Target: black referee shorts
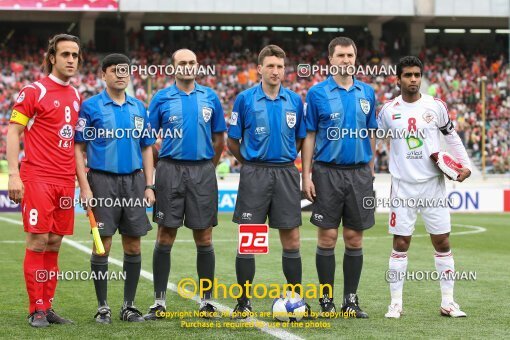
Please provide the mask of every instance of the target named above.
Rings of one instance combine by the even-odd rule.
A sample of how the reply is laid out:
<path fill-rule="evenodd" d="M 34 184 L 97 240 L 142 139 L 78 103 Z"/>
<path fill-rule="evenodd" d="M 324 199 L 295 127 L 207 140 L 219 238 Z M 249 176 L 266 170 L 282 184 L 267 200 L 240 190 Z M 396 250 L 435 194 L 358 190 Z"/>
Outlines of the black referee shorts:
<path fill-rule="evenodd" d="M 120 234 L 135 237 L 144 236 L 152 227 L 146 213 L 146 205 L 144 201 L 145 183 L 145 177 L 143 171 L 137 171 L 131 174 L 122 175 L 99 171 L 91 169 L 87 175 L 88 182 L 93 194 L 95 206 L 92 210 L 98 224 L 98 229 L 101 236 L 113 236 L 118 228 Z"/>
<path fill-rule="evenodd" d="M 312 215 L 310 220 L 312 224 L 324 229 L 334 228 L 338 228 L 341 222 L 344 227 L 356 230 L 362 230 L 370 228 L 375 224 L 374 214 L 375 208 L 373 207 L 365 209 L 363 202 L 364 197 L 374 197 L 373 182 L 371 170 L 368 164 L 345 166 L 334 165 L 329 163 L 315 162 L 313 166 L 312 180 L 315 186 L 316 196 L 313 206 Z"/>

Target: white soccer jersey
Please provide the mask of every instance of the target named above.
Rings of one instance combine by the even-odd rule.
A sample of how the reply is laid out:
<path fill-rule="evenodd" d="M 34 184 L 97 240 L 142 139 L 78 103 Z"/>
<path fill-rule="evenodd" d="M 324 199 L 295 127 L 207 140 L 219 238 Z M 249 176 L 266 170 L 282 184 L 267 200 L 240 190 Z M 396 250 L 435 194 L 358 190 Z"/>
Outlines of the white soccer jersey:
<path fill-rule="evenodd" d="M 390 142 L 390 158 L 389 169 L 392 176 L 397 179 L 410 183 L 417 182 L 422 183 L 442 174 L 429 157 L 432 153 L 440 151 L 440 137 L 441 131 L 445 134 L 455 133 L 453 124 L 449 118 L 446 105 L 444 102 L 429 95 L 421 94 L 421 98 L 412 104 L 404 101 L 401 95 L 384 105 L 377 118 L 379 129 L 386 131 L 387 135 L 393 136 Z"/>

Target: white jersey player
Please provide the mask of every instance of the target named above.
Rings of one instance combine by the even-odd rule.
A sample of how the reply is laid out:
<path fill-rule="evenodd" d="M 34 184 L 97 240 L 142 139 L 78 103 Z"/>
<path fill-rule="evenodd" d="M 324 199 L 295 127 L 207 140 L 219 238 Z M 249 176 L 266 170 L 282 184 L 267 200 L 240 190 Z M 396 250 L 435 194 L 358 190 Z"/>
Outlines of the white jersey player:
<path fill-rule="evenodd" d="M 418 212 L 420 212 L 435 249 L 435 264 L 440 280 L 442 299 L 440 311 L 441 315 L 455 317 L 467 316 L 453 300 L 454 274 L 454 262 L 449 243 L 449 234 L 451 230 L 450 215 L 446 199 L 446 192 L 444 176 L 429 157 L 432 153 L 440 151 L 440 134 L 444 135 L 445 140 L 455 158 L 462 164 L 462 168 L 456 169 L 461 173 L 457 181 L 461 182 L 471 175 L 468 155 L 449 117 L 446 104 L 440 100 L 419 92 L 423 67 L 421 61 L 412 55 L 401 59 L 397 67 L 398 84 L 401 89 L 401 95 L 384 105 L 378 116 L 378 126 L 394 137 L 400 137 L 405 130 L 405 138 L 392 138 L 390 142 L 390 164 L 389 169 L 392 176 L 391 201 L 393 205 L 390 210 L 389 223 L 389 232 L 394 235 L 392 251 L 389 262 L 388 280 L 390 284 L 391 302 L 385 317 L 399 318 L 402 312 L 402 297 L 403 285 L 407 267 L 407 252 L 409 248 Z"/>

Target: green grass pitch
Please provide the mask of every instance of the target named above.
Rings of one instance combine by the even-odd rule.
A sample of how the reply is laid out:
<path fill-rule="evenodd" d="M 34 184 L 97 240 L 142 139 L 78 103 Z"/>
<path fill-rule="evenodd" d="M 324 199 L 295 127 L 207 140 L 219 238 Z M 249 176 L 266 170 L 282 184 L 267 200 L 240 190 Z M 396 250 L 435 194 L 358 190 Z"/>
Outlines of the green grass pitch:
<path fill-rule="evenodd" d="M 408 281 L 404 287 L 404 314 L 400 320 L 389 320 L 384 318 L 389 300 L 389 289 L 385 279 L 392 239 L 387 232 L 387 214 L 376 214 L 376 226 L 365 233 L 364 248 L 364 267 L 359 289 L 360 305 L 371 317 L 367 320 L 340 319 L 322 320 L 330 328 L 285 328 L 286 334 L 307 339 L 424 337 L 429 338 L 457 338 L 508 337 L 509 304 L 508 281 L 510 218 L 509 214 L 457 214 L 452 216 L 453 226 L 451 240 L 457 271 L 476 271 L 476 280 L 456 282 L 455 298 L 469 317 L 461 319 L 439 317 L 440 291 L 438 281 Z M 44 329 L 32 329 L 27 322 L 27 299 L 22 269 L 24 250 L 22 226 L 11 221 L 20 221 L 20 214 L 1 214 L 0 219 L 0 247 L 2 295 L 0 307 L 4 314 L 0 337 L 19 338 L 149 338 L 199 338 L 230 339 L 243 337 L 247 339 L 270 339 L 275 337 L 256 328 L 182 328 L 180 319 L 174 319 L 136 324 L 121 322 L 118 317 L 123 291 L 123 281 L 109 282 L 109 303 L 112 308 L 113 320 L 112 325 L 97 325 L 93 319 L 97 307 L 92 281 L 59 281 L 55 303 L 56 311 L 75 321 L 75 325 L 63 326 L 53 325 Z M 235 282 L 234 264 L 237 241 L 237 227 L 230 220 L 232 214 L 220 214 L 220 224 L 215 230 L 213 236 L 216 258 L 216 276 L 220 282 L 228 285 Z M 173 248 L 170 281 L 176 283 L 182 278 L 189 277 L 196 278 L 196 252 L 190 230 L 181 227 Z M 283 284 L 284 278 L 281 268 L 281 248 L 277 232 L 270 230 L 270 254 L 256 256 L 256 274 L 254 283 Z M 408 271 L 434 271 L 433 249 L 420 219 L 410 248 Z M 316 229 L 309 222 L 309 213 L 303 213 L 301 254 L 303 263 L 303 284 L 318 283 L 315 267 Z M 85 271 L 90 269 L 89 255 L 67 244 L 62 245 L 59 263 L 62 271 Z M 144 312 L 152 302 L 152 281 L 141 276 L 137 294 L 136 306 Z M 88 223 L 83 212 L 76 216 L 74 240 L 87 247 L 92 244 Z M 172 311 L 196 311 L 198 304 L 169 291 L 167 298 L 167 310 Z M 152 230 L 142 241 L 143 270 L 152 273 L 152 251 L 156 232 Z M 336 253 L 337 266 L 335 290 L 338 297 L 342 291 L 342 269 L 343 245 L 340 238 Z M 272 299 L 253 300 L 255 312 L 269 311 Z M 122 260 L 120 237 L 115 235 L 110 257 Z M 234 299 L 217 299 L 220 303 L 233 309 Z M 258 318 L 278 330 L 270 317 Z M 308 301 L 316 312 L 318 308 L 318 301 Z M 117 265 L 110 264 L 110 271 L 122 271 Z M 196 317 L 190 317 L 186 321 L 202 321 Z M 220 324 L 231 320 L 221 319 Z"/>

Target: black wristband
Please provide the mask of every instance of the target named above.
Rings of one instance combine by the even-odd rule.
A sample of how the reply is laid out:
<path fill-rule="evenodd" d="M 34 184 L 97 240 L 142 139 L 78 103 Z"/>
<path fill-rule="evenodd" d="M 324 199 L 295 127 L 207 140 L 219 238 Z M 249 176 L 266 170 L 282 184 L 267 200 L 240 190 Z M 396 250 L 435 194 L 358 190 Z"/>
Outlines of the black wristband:
<path fill-rule="evenodd" d="M 150 189 L 154 191 L 155 191 L 156 187 L 155 185 L 146 185 L 145 188 L 145 190 Z"/>

